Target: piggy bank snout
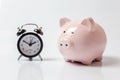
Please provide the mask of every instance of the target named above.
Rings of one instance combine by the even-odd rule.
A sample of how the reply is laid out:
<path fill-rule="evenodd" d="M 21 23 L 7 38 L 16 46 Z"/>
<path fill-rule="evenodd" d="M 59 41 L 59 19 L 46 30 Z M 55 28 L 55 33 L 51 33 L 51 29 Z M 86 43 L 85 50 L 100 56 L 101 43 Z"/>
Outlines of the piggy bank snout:
<path fill-rule="evenodd" d="M 70 40 L 66 39 L 61 39 L 59 43 L 59 46 L 63 48 L 70 48 L 72 46 L 72 42 Z"/>

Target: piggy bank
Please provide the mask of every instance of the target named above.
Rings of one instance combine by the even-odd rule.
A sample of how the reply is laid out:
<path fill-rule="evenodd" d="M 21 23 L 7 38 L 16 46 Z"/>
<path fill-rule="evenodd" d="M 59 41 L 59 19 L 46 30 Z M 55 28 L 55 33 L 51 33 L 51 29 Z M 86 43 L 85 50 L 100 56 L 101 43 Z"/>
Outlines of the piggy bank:
<path fill-rule="evenodd" d="M 76 62 L 80 62 L 80 63 L 88 65 L 92 63 L 93 62 L 97 61 L 101 61 L 102 59 L 102 55 L 105 49 L 106 45 L 106 36 L 104 31 L 100 25 L 95 22 L 92 18 L 87 18 L 80 22 L 81 21 L 72 21 L 66 18 L 62 18 L 61 20 L 60 18 L 60 25 L 61 29 L 60 31 L 58 43 L 58 47 L 65 60 L 65 61 Z"/>

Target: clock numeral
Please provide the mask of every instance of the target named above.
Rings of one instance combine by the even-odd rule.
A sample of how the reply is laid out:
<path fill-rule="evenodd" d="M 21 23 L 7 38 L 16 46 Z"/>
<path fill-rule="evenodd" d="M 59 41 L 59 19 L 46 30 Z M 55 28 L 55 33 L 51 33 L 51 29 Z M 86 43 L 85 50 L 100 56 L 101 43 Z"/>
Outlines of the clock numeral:
<path fill-rule="evenodd" d="M 31 38 L 32 38 L 32 36 L 28 37 Z"/>
<path fill-rule="evenodd" d="M 24 50 L 24 48 L 21 49 Z"/>
<path fill-rule="evenodd" d="M 39 43 L 38 46 L 40 46 Z"/>
<path fill-rule="evenodd" d="M 35 37 L 32 38 L 35 39 Z"/>
<path fill-rule="evenodd" d="M 36 42 L 38 43 L 40 41 L 37 40 Z"/>
<path fill-rule="evenodd" d="M 28 53 L 31 54 L 31 52 Z"/>
<path fill-rule="evenodd" d="M 34 37 L 30 36 L 29 39 L 34 39 Z"/>
<path fill-rule="evenodd" d="M 23 46 L 23 44 L 20 45 Z"/>
<path fill-rule="evenodd" d="M 36 49 L 39 50 L 39 48 Z"/>
<path fill-rule="evenodd" d="M 27 50 L 24 52 L 27 53 L 29 51 Z"/>
<path fill-rule="evenodd" d="M 25 38 L 28 39 L 28 37 Z"/>

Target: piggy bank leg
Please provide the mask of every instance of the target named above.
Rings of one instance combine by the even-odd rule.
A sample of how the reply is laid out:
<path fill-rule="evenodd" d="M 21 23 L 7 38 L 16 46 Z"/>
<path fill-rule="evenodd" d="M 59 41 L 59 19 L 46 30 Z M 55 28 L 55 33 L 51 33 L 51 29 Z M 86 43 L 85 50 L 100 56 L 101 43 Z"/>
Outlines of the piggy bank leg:
<path fill-rule="evenodd" d="M 102 56 L 100 56 L 96 58 L 96 61 L 101 61 L 102 60 Z"/>
<path fill-rule="evenodd" d="M 83 64 L 88 65 L 92 64 L 92 61 L 94 60 L 84 60 L 80 62 Z"/>
<path fill-rule="evenodd" d="M 71 60 L 72 63 L 76 61 L 72 60 Z"/>
<path fill-rule="evenodd" d="M 76 62 L 74 60 L 66 59 L 64 60 L 67 62 Z"/>
<path fill-rule="evenodd" d="M 66 63 L 67 62 L 70 62 L 70 60 L 65 58 Z"/>

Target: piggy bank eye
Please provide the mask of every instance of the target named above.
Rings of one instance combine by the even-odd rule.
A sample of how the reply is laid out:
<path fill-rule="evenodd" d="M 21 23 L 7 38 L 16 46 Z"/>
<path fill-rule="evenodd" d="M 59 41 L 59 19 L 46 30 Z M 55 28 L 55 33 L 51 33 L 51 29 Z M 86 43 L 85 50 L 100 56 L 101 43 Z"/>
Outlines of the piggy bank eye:
<path fill-rule="evenodd" d="M 70 32 L 73 34 L 74 34 L 74 32 Z"/>
<path fill-rule="evenodd" d="M 66 31 L 63 31 L 63 33 L 66 33 Z"/>

